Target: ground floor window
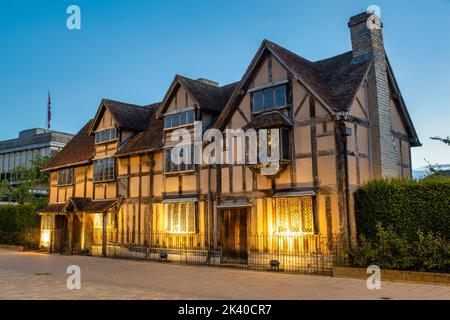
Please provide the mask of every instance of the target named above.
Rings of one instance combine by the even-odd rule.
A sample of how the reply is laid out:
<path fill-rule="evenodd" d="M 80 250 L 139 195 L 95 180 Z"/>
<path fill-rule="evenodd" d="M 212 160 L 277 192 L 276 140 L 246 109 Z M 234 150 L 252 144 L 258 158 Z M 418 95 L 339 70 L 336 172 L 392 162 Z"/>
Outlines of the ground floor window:
<path fill-rule="evenodd" d="M 41 229 L 44 230 L 49 230 L 53 229 L 53 217 L 50 215 L 42 215 L 41 218 Z"/>
<path fill-rule="evenodd" d="M 196 207 L 194 202 L 176 202 L 172 203 L 165 203 L 165 231 L 173 233 L 192 233 L 196 232 L 196 220 L 195 215 L 196 211 Z"/>
<path fill-rule="evenodd" d="M 313 233 L 313 220 L 312 197 L 280 197 L 278 198 L 274 198 L 273 203 L 273 210 L 275 218 L 275 233 L 280 234 L 296 234 Z"/>

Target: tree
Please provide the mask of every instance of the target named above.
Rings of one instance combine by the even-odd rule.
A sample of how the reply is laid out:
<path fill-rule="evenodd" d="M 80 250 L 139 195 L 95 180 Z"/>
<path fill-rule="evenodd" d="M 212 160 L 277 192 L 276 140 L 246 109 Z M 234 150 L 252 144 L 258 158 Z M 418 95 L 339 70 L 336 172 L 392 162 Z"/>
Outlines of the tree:
<path fill-rule="evenodd" d="M 437 164 L 433 165 L 425 159 L 425 160 L 428 164 L 427 169 L 427 176 L 428 176 L 432 175 L 441 171 L 443 169 Z M 445 138 L 439 137 L 430 137 L 431 140 L 439 141 L 449 146 L 450 146 L 450 136 L 449 136 Z"/>
<path fill-rule="evenodd" d="M 1 180 L 0 187 L 0 199 L 4 197 L 6 192 L 9 190 L 10 186 L 10 185 L 9 181 L 5 180 L 3 180 L 2 182 Z"/>
<path fill-rule="evenodd" d="M 431 137 L 432 140 L 440 141 L 444 143 L 449 146 L 450 146 L 450 136 L 446 137 L 448 138 L 435 137 Z"/>
<path fill-rule="evenodd" d="M 53 156 L 37 156 L 32 160 L 29 168 L 16 168 L 11 172 L 11 176 L 15 186 L 11 188 L 11 200 L 15 201 L 21 204 L 32 202 L 36 200 L 32 190 L 41 187 L 47 188 L 49 181 L 49 172 L 41 172 L 45 167 L 51 160 Z"/>

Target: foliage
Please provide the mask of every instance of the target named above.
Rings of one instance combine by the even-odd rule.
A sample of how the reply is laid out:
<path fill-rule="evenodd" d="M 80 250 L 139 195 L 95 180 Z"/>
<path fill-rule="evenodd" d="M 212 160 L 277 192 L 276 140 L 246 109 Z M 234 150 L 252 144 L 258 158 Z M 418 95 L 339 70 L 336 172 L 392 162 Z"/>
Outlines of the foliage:
<path fill-rule="evenodd" d="M 411 241 L 405 237 L 399 235 L 394 232 L 392 227 L 384 228 L 378 223 L 376 227 L 377 231 L 375 239 L 367 239 L 364 235 L 360 236 L 359 242 L 358 246 L 352 249 L 350 253 L 352 264 L 357 267 L 366 267 L 374 264 L 383 269 L 448 272 L 450 269 L 450 242 L 442 237 L 429 233 L 425 234 L 421 231 L 417 231 L 417 240 Z"/>
<path fill-rule="evenodd" d="M 377 239 L 378 235 L 377 224 L 388 231 L 390 227 L 395 234 L 411 241 L 417 241 L 421 230 L 426 234 L 431 233 L 446 238 L 450 237 L 450 183 L 446 181 L 437 181 L 432 179 L 419 181 L 409 180 L 383 180 L 373 181 L 363 186 L 355 192 L 355 213 L 358 233 L 365 235 L 366 239 L 371 240 Z"/>
<path fill-rule="evenodd" d="M 0 198 L 2 198 L 9 189 L 10 185 L 9 181 L 5 180 L 2 180 L 0 183 Z"/>
<path fill-rule="evenodd" d="M 449 147 L 450 145 L 450 136 L 445 138 L 437 137 L 431 137 L 432 140 L 440 141 L 448 145 Z"/>
<path fill-rule="evenodd" d="M 49 181 L 49 172 L 42 172 L 42 169 L 51 161 L 52 157 L 50 156 L 42 156 L 38 155 L 31 162 L 30 168 L 16 168 L 10 172 L 14 183 L 11 186 L 8 182 L 4 185 L 5 189 L 0 186 L 0 196 L 4 194 L 8 189 L 10 192 L 10 199 L 20 204 L 31 203 L 37 201 L 36 197 L 30 191 L 35 188 L 41 187 L 47 188 Z"/>
<path fill-rule="evenodd" d="M 40 219 L 36 212 L 43 207 L 42 204 L 35 204 L 31 205 L 14 205 L 0 206 L 0 233 L 9 232 L 20 232 L 39 227 L 39 223 Z"/>

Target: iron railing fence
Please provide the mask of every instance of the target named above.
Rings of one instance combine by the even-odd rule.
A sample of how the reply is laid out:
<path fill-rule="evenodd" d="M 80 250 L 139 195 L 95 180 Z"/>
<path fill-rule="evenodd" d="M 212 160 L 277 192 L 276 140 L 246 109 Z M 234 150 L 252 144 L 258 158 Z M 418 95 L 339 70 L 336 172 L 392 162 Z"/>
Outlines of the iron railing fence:
<path fill-rule="evenodd" d="M 311 234 L 230 234 L 214 237 L 210 234 L 202 233 L 178 233 L 156 232 L 143 233 L 133 232 L 118 232 L 114 230 L 108 230 L 105 235 L 102 229 L 82 229 L 77 233 L 73 233 L 70 237 L 66 230 L 31 230 L 24 232 L 0 232 L 0 244 L 21 245 L 27 250 L 44 249 L 54 253 L 85 254 L 97 256 L 105 255 L 109 257 L 146 260 L 168 263 L 215 266 L 272 271 L 278 271 L 300 273 L 331 274 L 333 266 L 348 265 L 348 247 L 346 239 L 336 236 L 326 236 Z"/>
<path fill-rule="evenodd" d="M 210 234 L 198 233 L 190 233 L 182 234 L 162 232 L 142 233 L 132 233 L 112 231 L 108 231 L 106 235 L 106 243 L 103 247 L 103 232 L 99 230 L 91 230 L 92 236 L 89 253 L 93 255 L 102 255 L 104 246 L 106 256 L 120 258 L 139 259 L 182 264 L 203 265 L 290 272 L 327 274 L 332 272 L 333 265 L 346 265 L 348 261 L 347 241 L 337 236 L 328 237 L 312 234 L 303 235 L 293 234 L 228 234 L 215 240 Z"/>
<path fill-rule="evenodd" d="M 25 250 L 38 250 L 40 245 L 41 230 L 36 229 L 32 229 L 34 230 L 30 230 L 13 232 L 0 231 L 0 245 L 22 246 Z"/>

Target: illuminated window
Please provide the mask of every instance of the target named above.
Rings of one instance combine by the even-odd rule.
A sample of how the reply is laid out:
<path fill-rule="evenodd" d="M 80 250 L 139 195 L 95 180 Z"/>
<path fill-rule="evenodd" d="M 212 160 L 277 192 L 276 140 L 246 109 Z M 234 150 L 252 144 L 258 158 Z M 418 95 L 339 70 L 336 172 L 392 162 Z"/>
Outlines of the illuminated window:
<path fill-rule="evenodd" d="M 273 202 L 273 206 L 275 217 L 275 232 L 279 234 L 290 234 L 313 233 L 313 222 L 312 197 L 287 197 L 283 198 L 274 198 Z"/>
<path fill-rule="evenodd" d="M 111 128 L 110 128 L 99 131 L 95 133 L 95 143 L 102 143 L 112 141 L 117 139 L 117 131 L 115 127 Z"/>
<path fill-rule="evenodd" d="M 58 185 L 61 186 L 65 185 L 69 185 L 73 184 L 73 169 L 71 168 L 67 168 L 69 169 L 63 169 L 58 172 Z"/>
<path fill-rule="evenodd" d="M 191 202 L 176 202 L 174 203 L 169 203 L 165 204 L 165 231 L 172 233 L 193 233 L 197 231 L 195 225 L 196 221 L 195 216 L 195 203 Z"/>
<path fill-rule="evenodd" d="M 102 159 L 94 161 L 94 182 L 98 182 L 112 180 L 115 178 L 115 165 L 114 158 L 104 158 L 106 159 Z"/>
<path fill-rule="evenodd" d="M 43 215 L 41 216 L 42 222 L 41 226 L 42 230 L 49 230 L 53 229 L 52 227 L 53 217 L 49 215 Z"/>

